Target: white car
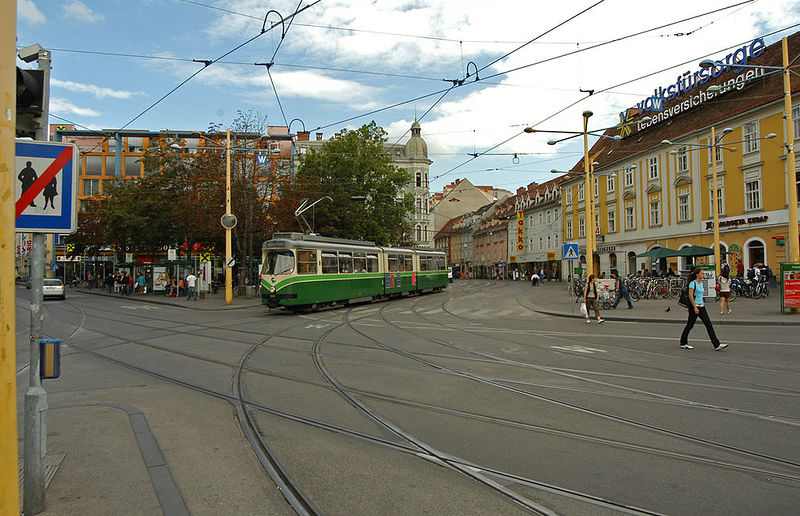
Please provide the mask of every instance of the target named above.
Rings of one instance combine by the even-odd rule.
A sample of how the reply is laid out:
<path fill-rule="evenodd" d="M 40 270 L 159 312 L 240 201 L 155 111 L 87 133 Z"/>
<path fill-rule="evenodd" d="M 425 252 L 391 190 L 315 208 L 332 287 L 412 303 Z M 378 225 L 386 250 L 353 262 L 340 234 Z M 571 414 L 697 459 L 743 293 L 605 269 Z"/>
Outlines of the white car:
<path fill-rule="evenodd" d="M 58 279 L 43 279 L 43 298 L 56 297 L 65 300 L 65 289 L 62 280 Z"/>
<path fill-rule="evenodd" d="M 453 271 L 452 267 L 449 267 L 447 268 L 448 272 L 448 281 L 451 282 L 453 281 Z"/>

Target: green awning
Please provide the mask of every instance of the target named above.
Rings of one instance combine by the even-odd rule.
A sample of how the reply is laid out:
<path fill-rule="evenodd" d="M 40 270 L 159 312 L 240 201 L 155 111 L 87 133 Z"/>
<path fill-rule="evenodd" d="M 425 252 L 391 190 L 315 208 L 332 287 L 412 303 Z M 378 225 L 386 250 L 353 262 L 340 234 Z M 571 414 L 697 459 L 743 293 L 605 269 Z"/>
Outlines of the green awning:
<path fill-rule="evenodd" d="M 689 246 L 679 250 L 677 253 L 677 256 L 689 257 L 698 256 L 705 256 L 714 255 L 714 250 L 715 249 L 701 246 Z"/>
<path fill-rule="evenodd" d="M 678 251 L 664 247 L 659 247 L 643 253 L 636 255 L 636 258 L 648 257 L 653 258 L 663 258 L 676 256 L 680 255 Z"/>

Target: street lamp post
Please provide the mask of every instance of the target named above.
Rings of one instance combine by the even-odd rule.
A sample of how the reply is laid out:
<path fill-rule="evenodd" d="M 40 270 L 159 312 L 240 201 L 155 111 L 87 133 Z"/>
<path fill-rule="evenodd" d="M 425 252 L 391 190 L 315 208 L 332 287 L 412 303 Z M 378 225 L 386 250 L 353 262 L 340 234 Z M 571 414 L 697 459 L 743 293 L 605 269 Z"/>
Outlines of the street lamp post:
<path fill-rule="evenodd" d="M 718 200 L 717 166 L 716 151 L 724 136 L 733 130 L 732 128 L 725 128 L 717 139 L 715 132 L 715 128 L 712 124 L 711 131 L 711 140 L 712 144 L 711 149 L 712 154 L 711 158 L 712 164 L 712 202 L 714 233 L 714 251 L 715 269 L 716 277 L 719 277 L 721 271 L 720 264 L 720 254 L 719 217 Z"/>
<path fill-rule="evenodd" d="M 800 263 L 800 230 L 798 226 L 797 203 L 798 203 L 794 140 L 794 132 L 792 112 L 791 87 L 788 53 L 788 37 L 783 37 L 782 42 L 782 66 L 755 65 L 736 63 L 736 68 L 760 68 L 781 71 L 783 75 L 784 99 L 784 116 L 786 127 L 786 142 L 788 170 L 788 210 L 789 220 L 788 224 L 789 238 L 789 261 L 793 263 Z M 700 68 L 712 68 L 717 65 L 713 60 L 707 59 L 699 63 Z M 708 91 L 714 91 L 722 88 L 718 86 L 711 86 Z"/>
<path fill-rule="evenodd" d="M 662 140 L 661 144 L 707 148 L 711 153 L 712 171 L 711 200 L 711 204 L 710 208 L 712 212 L 714 231 L 713 230 L 714 244 L 713 242 L 716 275 L 719 276 L 721 271 L 720 254 L 719 218 L 718 180 L 717 169 L 716 165 L 717 161 L 717 149 L 721 148 L 726 150 L 733 151 L 737 149 L 733 148 L 721 146 L 724 136 L 733 131 L 732 127 L 723 129 L 720 135 L 716 135 L 714 126 L 711 126 L 711 135 L 709 145 L 701 144 L 673 142 L 669 140 Z M 755 139 L 770 139 L 776 137 L 776 133 L 770 133 L 766 136 Z M 738 141 L 733 143 L 741 143 L 744 141 Z M 677 154 L 673 150 L 670 154 Z"/>
<path fill-rule="evenodd" d="M 593 262 L 595 229 L 594 210 L 594 194 L 593 196 L 591 173 L 593 167 L 589 158 L 588 135 L 588 120 L 593 114 L 591 111 L 587 110 L 582 113 L 583 121 L 584 164 L 585 182 L 584 188 L 585 192 L 584 201 L 585 199 L 586 225 L 586 277 L 588 278 L 594 271 Z"/>
<path fill-rule="evenodd" d="M 531 127 L 524 128 L 524 133 L 562 133 L 571 135 L 559 140 L 549 140 L 547 145 L 554 145 L 562 141 L 583 135 L 584 147 L 584 196 L 586 219 L 586 271 L 587 277 L 594 273 L 593 260 L 593 254 L 595 243 L 595 226 L 594 203 L 593 180 L 592 176 L 593 166 L 590 162 L 588 140 L 589 133 L 593 136 L 615 140 L 621 140 L 619 136 L 608 136 L 600 134 L 594 134 L 598 131 L 588 131 L 588 120 L 594 113 L 588 109 L 582 113 L 583 119 L 583 132 L 552 130 L 542 130 Z M 640 120 L 598 130 L 602 131 L 613 128 L 630 125 L 644 121 L 649 121 L 650 117 L 645 116 Z"/>

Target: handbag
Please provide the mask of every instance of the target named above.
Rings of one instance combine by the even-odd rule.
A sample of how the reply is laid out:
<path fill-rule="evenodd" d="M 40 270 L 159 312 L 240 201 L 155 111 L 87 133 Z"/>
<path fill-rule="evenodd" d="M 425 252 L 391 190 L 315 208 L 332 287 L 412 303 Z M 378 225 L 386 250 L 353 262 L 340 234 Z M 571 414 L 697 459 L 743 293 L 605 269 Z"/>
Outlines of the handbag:
<path fill-rule="evenodd" d="M 585 317 L 588 317 L 588 313 L 586 305 L 586 303 L 582 302 L 581 305 L 580 310 L 581 314 Z"/>
<path fill-rule="evenodd" d="M 720 285 L 718 283 L 715 287 L 715 291 L 719 293 L 721 289 Z"/>
<path fill-rule="evenodd" d="M 678 300 L 679 305 L 685 308 L 690 308 L 689 292 L 689 288 L 687 283 L 681 291 Z"/>

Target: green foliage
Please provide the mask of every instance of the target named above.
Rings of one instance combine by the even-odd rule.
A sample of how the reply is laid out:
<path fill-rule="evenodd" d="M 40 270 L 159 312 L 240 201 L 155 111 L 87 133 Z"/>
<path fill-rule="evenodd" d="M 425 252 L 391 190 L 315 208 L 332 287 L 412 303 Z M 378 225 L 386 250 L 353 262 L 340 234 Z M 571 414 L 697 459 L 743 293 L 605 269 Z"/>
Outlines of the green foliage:
<path fill-rule="evenodd" d="M 408 193 L 404 196 L 400 193 L 411 179 L 407 172 L 394 166 L 391 156 L 384 152 L 386 132 L 374 122 L 352 131 L 343 130 L 340 137 L 325 142 L 319 151 L 312 150 L 303 157 L 296 175 L 296 182 L 287 188 L 279 204 L 288 203 L 296 208 L 302 198 L 330 197 L 332 202 L 324 201 L 316 206 L 313 213 L 315 232 L 328 236 L 370 240 L 382 245 L 396 245 L 404 243 L 404 235 L 410 231 L 407 217 L 413 210 L 413 196 Z M 276 217 L 287 217 L 292 208 L 285 206 L 276 208 Z M 353 196 L 363 197 L 364 200 L 352 200 Z M 307 213 L 306 218 L 310 221 L 313 214 Z"/>

